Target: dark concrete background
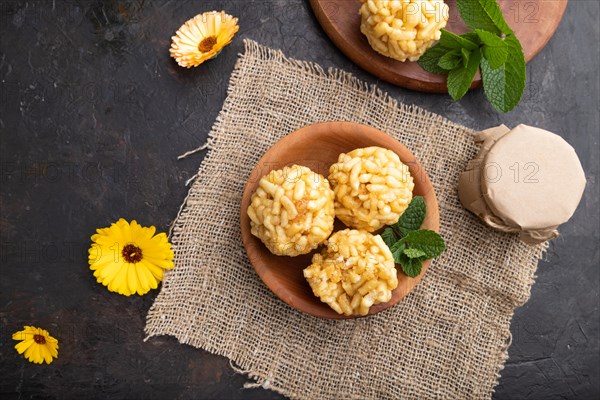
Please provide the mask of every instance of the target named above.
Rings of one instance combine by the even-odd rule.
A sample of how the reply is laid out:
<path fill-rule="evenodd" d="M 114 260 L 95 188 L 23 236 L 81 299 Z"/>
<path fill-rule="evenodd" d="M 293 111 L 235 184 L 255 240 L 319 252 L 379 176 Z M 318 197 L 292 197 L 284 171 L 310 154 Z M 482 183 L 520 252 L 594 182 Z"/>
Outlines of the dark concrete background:
<path fill-rule="evenodd" d="M 561 228 L 561 237 L 553 241 L 545 261 L 541 261 L 530 301 L 516 312 L 512 326 L 513 342 L 494 399 L 590 399 L 599 397 L 599 155 L 599 2 L 571 0 L 558 31 L 547 47 L 528 65 L 528 86 L 522 103 L 510 114 L 498 114 L 485 102 L 482 91 L 471 92 L 458 104 L 446 96 L 413 92 L 385 84 L 356 67 L 332 45 L 316 21 L 306 1 L 186 1 L 114 0 L 100 1 L 50 1 L 1 1 L 0 60 L 1 93 L 0 116 L 1 148 L 0 395 L 4 398 L 280 398 L 275 392 L 241 389 L 246 378 L 233 372 L 227 359 L 181 344 L 168 337 L 143 342 L 144 317 L 158 291 L 129 298 L 114 294 L 95 282 L 87 264 L 87 250 L 92 232 L 124 216 L 166 231 L 186 193 L 185 181 L 193 175 L 203 155 L 176 162 L 176 156 L 203 143 L 225 97 L 228 80 L 245 37 L 285 51 L 287 55 L 349 70 L 368 82 L 377 84 L 401 102 L 418 105 L 476 129 L 504 123 L 510 126 L 525 123 L 555 131 L 572 144 L 579 154 L 589 182 L 580 207 L 571 221 Z M 240 18 L 240 32 L 219 57 L 192 71 L 179 68 L 169 57 L 170 36 L 188 18 L 211 9 L 224 9 Z M 59 358 L 49 366 L 31 365 L 15 352 L 10 335 L 26 324 L 44 327 L 60 340 Z M 527 6 L 517 0 L 516 8 Z"/>

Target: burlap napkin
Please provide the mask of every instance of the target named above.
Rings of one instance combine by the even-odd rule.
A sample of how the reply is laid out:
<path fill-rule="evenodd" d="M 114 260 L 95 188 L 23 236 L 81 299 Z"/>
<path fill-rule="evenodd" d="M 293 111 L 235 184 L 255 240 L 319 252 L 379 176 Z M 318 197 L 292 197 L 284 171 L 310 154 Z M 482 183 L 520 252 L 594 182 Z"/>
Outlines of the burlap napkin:
<path fill-rule="evenodd" d="M 493 231 L 460 205 L 456 188 L 459 175 L 477 151 L 470 130 L 419 108 L 399 104 L 387 95 L 344 72 L 286 58 L 280 51 L 271 50 L 247 39 L 245 54 L 240 56 L 230 81 L 227 99 L 210 134 L 209 148 L 174 228 L 175 269 L 166 274 L 163 286 L 147 317 L 146 335 L 174 335 L 179 341 L 228 357 L 261 386 L 298 399 L 363 399 L 367 398 L 440 399 L 490 398 L 507 355 L 510 322 L 514 310 L 528 299 L 538 260 L 544 246 L 527 247 L 517 236 Z M 439 200 L 442 233 L 448 249 L 429 269 L 423 281 L 400 304 L 372 317 L 338 321 L 322 320 L 297 312 L 275 297 L 256 275 L 247 258 L 240 238 L 239 211 L 241 196 L 246 179 L 261 155 L 283 136 L 303 126 L 322 121 L 345 121 L 367 124 L 393 135 L 413 151 L 430 175 Z"/>

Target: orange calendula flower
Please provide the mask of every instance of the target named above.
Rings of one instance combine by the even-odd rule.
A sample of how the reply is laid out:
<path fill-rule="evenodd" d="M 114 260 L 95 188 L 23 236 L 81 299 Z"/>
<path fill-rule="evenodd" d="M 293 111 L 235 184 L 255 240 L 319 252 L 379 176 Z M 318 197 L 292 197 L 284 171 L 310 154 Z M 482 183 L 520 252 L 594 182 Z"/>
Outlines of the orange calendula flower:
<path fill-rule="evenodd" d="M 15 346 L 15 348 L 19 354 L 23 354 L 26 359 L 32 363 L 41 364 L 45 361 L 49 365 L 54 359 L 58 357 L 58 340 L 49 335 L 48 331 L 32 326 L 24 326 L 24 330 L 16 332 L 12 335 L 12 339 L 20 341 Z"/>
<path fill-rule="evenodd" d="M 221 51 L 223 47 L 230 43 L 233 37 L 240 27 L 237 24 L 238 19 L 223 12 L 212 11 L 197 15 L 183 24 L 172 38 L 170 53 L 180 66 L 189 68 L 197 66 L 205 61 L 214 57 Z"/>
<path fill-rule="evenodd" d="M 142 295 L 157 287 L 163 276 L 163 270 L 173 269 L 173 251 L 165 233 L 155 234 L 156 230 L 155 226 L 143 227 L 134 220 L 130 223 L 122 218 L 109 227 L 97 229 L 97 233 L 91 237 L 93 242 L 89 250 L 89 261 L 90 267 L 98 281 L 112 291 L 127 296 L 134 294 Z"/>

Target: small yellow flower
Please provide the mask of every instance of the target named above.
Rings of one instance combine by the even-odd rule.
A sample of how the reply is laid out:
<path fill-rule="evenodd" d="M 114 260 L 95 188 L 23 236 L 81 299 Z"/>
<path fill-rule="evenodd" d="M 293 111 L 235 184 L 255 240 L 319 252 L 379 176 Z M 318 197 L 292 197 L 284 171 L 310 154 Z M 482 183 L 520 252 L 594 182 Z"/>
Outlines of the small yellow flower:
<path fill-rule="evenodd" d="M 58 340 L 49 335 L 48 331 L 32 326 L 24 326 L 24 330 L 16 332 L 12 335 L 12 339 L 21 341 L 15 345 L 15 348 L 19 354 L 25 353 L 24 357 L 29 361 L 37 364 L 41 364 L 45 361 L 49 365 L 53 360 L 53 358 L 58 358 Z"/>
<path fill-rule="evenodd" d="M 130 224 L 122 218 L 109 227 L 97 229 L 97 233 L 91 237 L 93 242 L 89 250 L 89 264 L 98 282 L 108 287 L 108 290 L 127 296 L 134 294 L 142 295 L 157 287 L 163 276 L 163 269 L 173 269 L 173 251 L 165 233 L 155 235 L 156 227 L 143 227 L 134 220 Z"/>
<path fill-rule="evenodd" d="M 183 24 L 172 38 L 170 53 L 180 66 L 189 68 L 193 66 L 197 66 L 205 61 L 214 57 L 220 52 L 223 47 L 230 43 L 233 37 L 240 27 L 237 24 L 238 19 L 231 16 L 222 11 L 220 12 L 212 11 L 197 15 Z"/>

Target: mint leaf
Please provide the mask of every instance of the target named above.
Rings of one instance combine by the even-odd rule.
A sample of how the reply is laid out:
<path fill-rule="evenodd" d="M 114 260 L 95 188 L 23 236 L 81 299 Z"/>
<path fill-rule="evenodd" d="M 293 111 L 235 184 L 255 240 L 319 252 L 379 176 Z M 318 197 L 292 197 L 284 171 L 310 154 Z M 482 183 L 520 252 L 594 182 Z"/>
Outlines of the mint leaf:
<path fill-rule="evenodd" d="M 465 68 L 469 66 L 468 65 L 470 57 L 470 51 L 462 47 L 461 52 L 463 64 L 463 65 Z"/>
<path fill-rule="evenodd" d="M 401 264 L 403 259 L 408 258 L 403 254 L 405 247 L 404 243 L 401 241 L 399 241 L 390 247 L 390 250 L 393 256 L 395 263 L 400 264 Z"/>
<path fill-rule="evenodd" d="M 460 35 L 461 37 L 469 40 L 474 43 L 478 43 L 476 44 L 481 45 L 481 40 L 478 35 L 474 32 L 468 32 Z"/>
<path fill-rule="evenodd" d="M 499 68 L 504 65 L 507 59 L 508 55 L 508 46 L 500 47 L 496 47 L 484 46 L 482 49 L 483 56 L 487 61 L 491 69 L 495 69 Z"/>
<path fill-rule="evenodd" d="M 505 46 L 503 39 L 497 35 L 493 33 L 484 30 L 478 29 L 476 29 L 475 32 L 481 41 L 482 44 L 493 47 L 501 46 Z"/>
<path fill-rule="evenodd" d="M 422 196 L 414 196 L 407 208 L 396 223 L 392 227 L 403 235 L 407 235 L 409 232 L 418 230 L 421 226 L 425 218 L 426 210 L 426 204 Z"/>
<path fill-rule="evenodd" d="M 513 33 L 503 17 L 502 12 L 495 0 L 457 0 L 457 4 L 459 11 L 461 17 L 467 26 L 472 30 L 479 29 L 485 30 L 493 33 L 500 34 L 500 33 L 509 34 Z"/>
<path fill-rule="evenodd" d="M 410 277 L 414 277 L 418 276 L 421 272 L 422 268 L 422 264 L 425 258 L 410 258 L 403 253 L 402 252 L 396 260 L 395 258 L 395 263 L 401 266 L 403 271 L 406 275 Z"/>
<path fill-rule="evenodd" d="M 500 67 L 494 69 L 489 61 L 485 57 L 481 63 L 481 68 L 484 91 L 487 99 L 498 111 L 507 112 L 511 110 L 517 105 L 521 98 L 525 87 L 526 79 L 526 67 L 524 55 L 520 44 L 517 38 L 513 35 L 508 35 L 504 40 L 508 50 L 506 62 Z"/>
<path fill-rule="evenodd" d="M 478 43 L 472 41 L 466 37 L 459 36 L 446 30 L 442 29 L 439 44 L 443 47 L 450 49 L 455 49 L 460 50 L 461 48 L 465 48 L 469 50 L 474 50 L 478 48 Z"/>
<path fill-rule="evenodd" d="M 404 259 L 402 263 L 399 264 L 402 266 L 403 271 L 407 276 L 412 277 L 416 277 L 421 273 L 422 269 L 422 264 L 423 260 L 419 259 L 414 259 L 406 258 L 408 259 Z"/>
<path fill-rule="evenodd" d="M 462 55 L 461 50 L 453 50 L 447 53 L 439 59 L 438 66 L 448 71 L 456 68 L 462 61 Z"/>
<path fill-rule="evenodd" d="M 420 258 L 426 255 L 425 252 L 419 249 L 415 248 L 407 248 L 408 249 L 404 249 L 403 253 L 409 258 L 412 259 L 416 258 Z"/>
<path fill-rule="evenodd" d="M 449 72 L 438 66 L 438 63 L 441 57 L 445 55 L 450 49 L 445 48 L 439 44 L 436 45 L 427 50 L 423 55 L 419 58 L 418 63 L 423 69 L 431 73 L 438 74 L 446 74 Z"/>
<path fill-rule="evenodd" d="M 445 243 L 439 234 L 431 230 L 419 230 L 408 233 L 401 241 L 406 249 L 411 248 L 420 250 L 423 252 L 426 259 L 438 257 L 445 249 Z"/>
<path fill-rule="evenodd" d="M 498 36 L 492 33 L 478 29 L 475 31 L 484 45 L 482 48 L 483 57 L 488 61 L 491 68 L 496 69 L 502 66 L 506 62 L 508 54 L 508 47 L 504 40 Z"/>
<path fill-rule="evenodd" d="M 451 71 L 448 75 L 447 84 L 449 93 L 454 100 L 458 100 L 462 98 L 469 88 L 478 69 L 481 58 L 481 50 L 474 50 L 470 55 L 467 67 L 462 66 Z"/>
<path fill-rule="evenodd" d="M 390 248 L 399 240 L 399 238 L 391 227 L 387 227 L 381 234 L 381 236 L 386 245 Z"/>

